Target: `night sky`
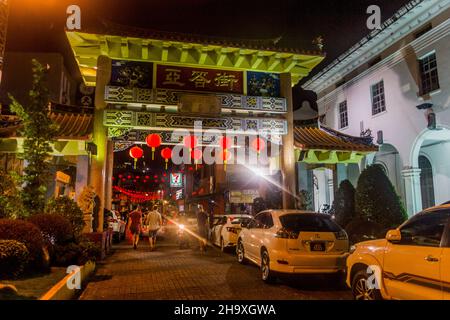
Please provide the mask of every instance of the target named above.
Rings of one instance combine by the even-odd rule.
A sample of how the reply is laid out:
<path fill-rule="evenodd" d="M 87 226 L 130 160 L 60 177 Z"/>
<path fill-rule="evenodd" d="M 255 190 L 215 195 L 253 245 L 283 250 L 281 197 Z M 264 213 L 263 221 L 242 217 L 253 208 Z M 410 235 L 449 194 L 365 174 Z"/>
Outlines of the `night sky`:
<path fill-rule="evenodd" d="M 67 5 L 78 4 L 82 12 L 82 28 L 93 27 L 106 20 L 121 24 L 165 31 L 170 31 L 240 39 L 274 39 L 282 36 L 277 46 L 310 49 L 315 49 L 311 42 L 317 35 L 322 35 L 325 40 L 326 59 L 315 71 L 319 70 L 370 32 L 366 27 L 366 10 L 369 5 L 376 4 L 381 7 L 383 20 L 387 19 L 397 10 L 409 1 L 403 0 L 332 0 L 282 0 L 266 1 L 244 0 L 237 1 L 233 0 L 109 0 L 11 0 L 11 8 L 7 44 L 7 51 L 31 51 L 42 52 L 56 51 L 64 54 L 69 68 L 77 73 L 75 66 L 71 60 L 69 47 L 64 35 Z"/>

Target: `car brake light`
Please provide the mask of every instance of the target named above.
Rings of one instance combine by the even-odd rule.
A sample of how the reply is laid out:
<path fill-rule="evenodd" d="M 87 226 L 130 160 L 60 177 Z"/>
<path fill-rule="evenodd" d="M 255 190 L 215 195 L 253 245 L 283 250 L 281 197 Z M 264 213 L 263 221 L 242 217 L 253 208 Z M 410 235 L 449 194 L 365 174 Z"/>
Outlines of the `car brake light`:
<path fill-rule="evenodd" d="M 297 239 L 299 234 L 298 232 L 289 231 L 283 228 L 279 230 L 278 230 L 275 235 L 276 238 L 289 239 Z"/>
<path fill-rule="evenodd" d="M 343 229 L 338 232 L 336 232 L 334 233 L 337 240 L 348 240 L 348 236 L 346 232 Z"/>

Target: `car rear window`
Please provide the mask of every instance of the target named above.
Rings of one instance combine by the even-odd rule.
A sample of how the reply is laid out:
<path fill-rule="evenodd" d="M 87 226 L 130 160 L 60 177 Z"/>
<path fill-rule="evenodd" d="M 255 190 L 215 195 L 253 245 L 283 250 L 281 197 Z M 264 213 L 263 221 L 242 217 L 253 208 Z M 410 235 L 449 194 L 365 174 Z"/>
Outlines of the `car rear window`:
<path fill-rule="evenodd" d="M 232 223 L 236 223 L 236 224 L 240 223 L 240 224 L 244 223 L 248 223 L 248 222 L 253 219 L 252 218 L 246 217 L 236 217 L 232 219 Z"/>
<path fill-rule="evenodd" d="M 327 216 L 323 216 L 311 214 L 288 214 L 280 217 L 280 221 L 283 227 L 284 228 L 290 231 L 297 232 L 339 232 L 342 228 L 333 221 Z"/>

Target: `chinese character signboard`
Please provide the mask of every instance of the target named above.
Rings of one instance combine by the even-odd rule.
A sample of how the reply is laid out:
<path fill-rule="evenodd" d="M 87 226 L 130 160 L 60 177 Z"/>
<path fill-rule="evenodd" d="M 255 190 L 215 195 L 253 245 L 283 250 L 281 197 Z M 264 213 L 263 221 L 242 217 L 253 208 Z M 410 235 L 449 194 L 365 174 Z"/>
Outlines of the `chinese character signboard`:
<path fill-rule="evenodd" d="M 150 89 L 152 88 L 153 68 L 153 63 L 131 61 L 113 60 L 112 63 L 111 85 L 127 87 L 134 87 Z"/>
<path fill-rule="evenodd" d="M 243 82 L 243 72 L 237 71 L 220 70 L 199 68 L 183 67 L 162 65 L 158 65 L 157 68 L 156 84 L 157 88 L 173 89 L 191 91 L 221 92 L 243 94 L 244 89 Z"/>
<path fill-rule="evenodd" d="M 247 71 L 247 95 L 252 96 L 257 96 L 280 97 L 280 79 L 278 74 L 270 73 Z"/>
<path fill-rule="evenodd" d="M 252 203 L 255 198 L 259 197 L 259 193 L 258 190 L 232 190 L 230 193 L 230 203 L 234 203 L 238 204 L 245 203 L 249 204 Z"/>
<path fill-rule="evenodd" d="M 183 185 L 183 174 L 181 173 L 171 173 L 170 176 L 170 187 L 175 188 L 184 186 Z"/>

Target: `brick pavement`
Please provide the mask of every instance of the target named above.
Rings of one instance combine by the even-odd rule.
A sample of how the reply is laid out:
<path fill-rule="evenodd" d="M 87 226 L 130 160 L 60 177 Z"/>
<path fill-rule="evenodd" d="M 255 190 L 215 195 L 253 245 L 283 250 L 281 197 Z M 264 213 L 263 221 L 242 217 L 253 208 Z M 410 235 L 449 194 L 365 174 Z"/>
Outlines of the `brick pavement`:
<path fill-rule="evenodd" d="M 150 252 L 147 241 L 141 241 L 138 250 L 133 250 L 130 245 L 124 244 L 114 245 L 114 253 L 103 262 L 99 263 L 97 272 L 80 297 L 80 299 L 91 300 L 105 299 L 118 300 L 130 299 L 135 300 L 162 300 L 166 299 L 181 300 L 198 300 L 202 299 L 211 300 L 217 299 L 224 300 L 241 300 L 252 299 L 257 300 L 296 299 L 347 299 L 351 297 L 348 290 L 333 288 L 326 279 L 316 277 L 297 280 L 282 280 L 274 285 L 268 285 L 262 282 L 259 277 L 259 269 L 255 266 L 238 264 L 232 253 L 222 253 L 218 248 L 208 248 L 207 253 L 200 253 L 198 248 L 180 250 L 171 240 L 159 241 L 159 246 L 156 251 Z"/>

